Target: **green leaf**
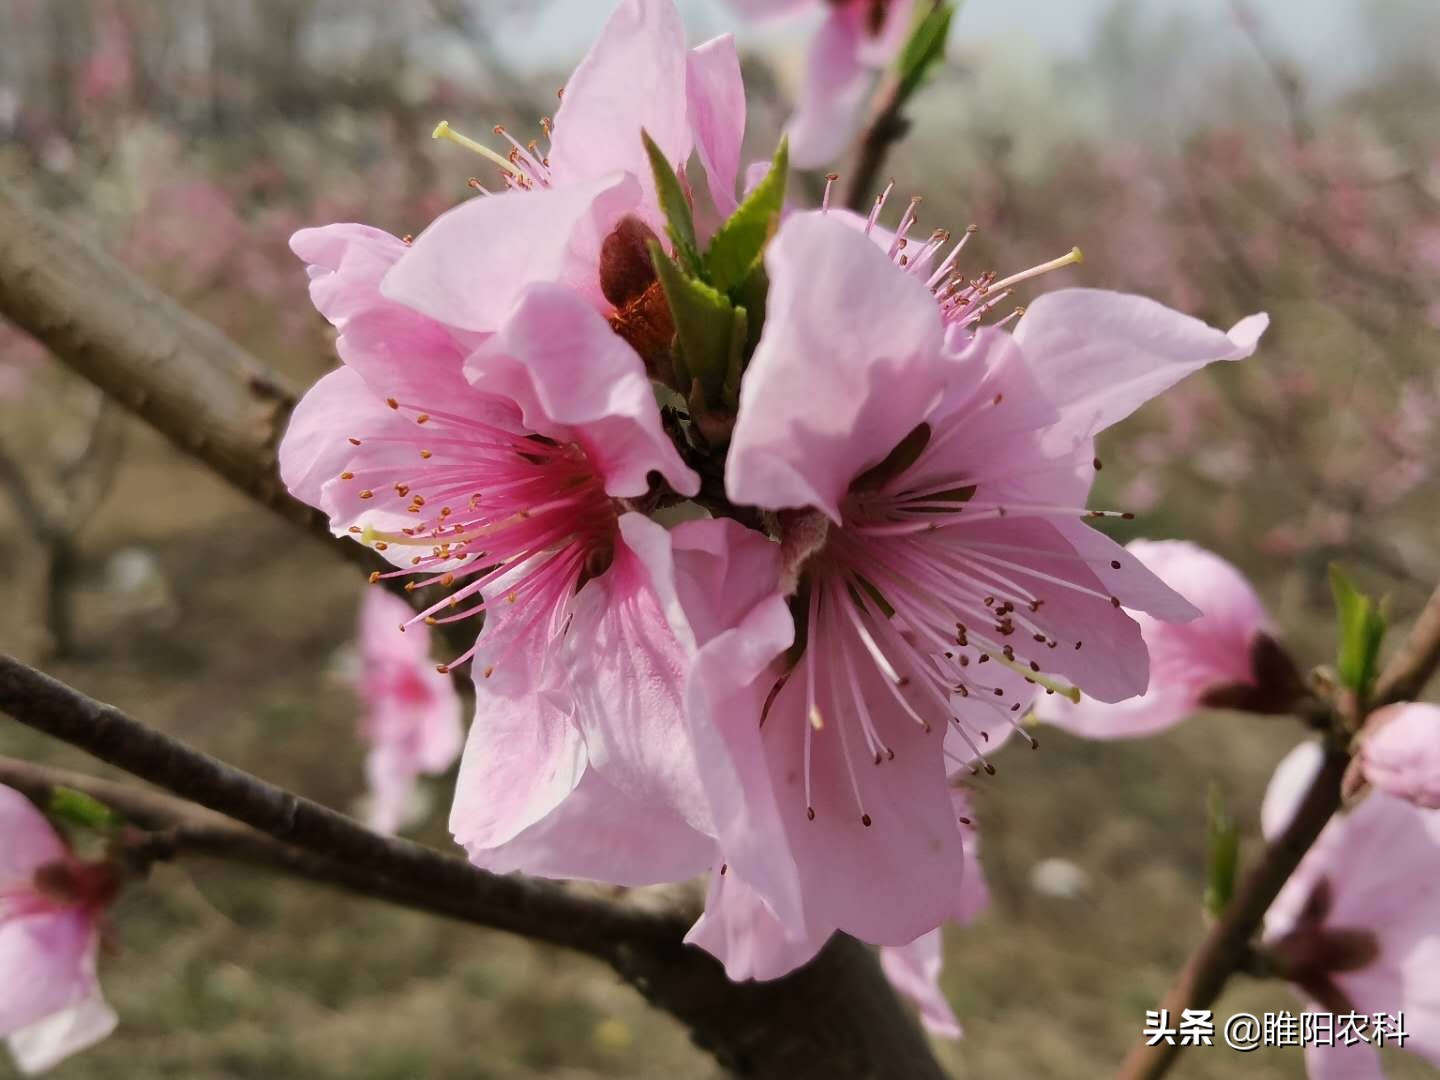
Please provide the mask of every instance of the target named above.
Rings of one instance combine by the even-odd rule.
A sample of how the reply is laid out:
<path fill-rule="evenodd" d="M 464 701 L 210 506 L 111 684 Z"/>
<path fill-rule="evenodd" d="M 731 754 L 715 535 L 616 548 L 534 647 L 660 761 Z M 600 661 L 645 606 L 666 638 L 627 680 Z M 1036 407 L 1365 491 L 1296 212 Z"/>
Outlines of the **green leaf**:
<path fill-rule="evenodd" d="M 902 100 L 909 97 L 918 87 L 933 65 L 943 58 L 949 30 L 955 11 L 955 4 L 943 3 L 933 7 L 915 27 L 900 54 L 896 70 L 899 84 L 898 94 Z"/>
<path fill-rule="evenodd" d="M 122 819 L 113 810 L 87 794 L 70 788 L 57 786 L 52 790 L 47 808 L 50 816 L 64 823 L 91 829 L 106 829 L 122 824 Z"/>
<path fill-rule="evenodd" d="M 735 307 L 723 293 L 706 283 L 686 274 L 663 251 L 658 244 L 651 243 L 651 252 L 657 275 L 663 289 L 674 320 L 681 363 L 676 370 L 683 369 L 701 390 L 701 399 L 713 407 L 721 398 L 721 392 L 731 365 L 732 341 L 739 322 L 739 333 L 744 334 L 744 317 L 737 321 Z M 694 386 L 681 389 L 688 395 L 693 394 Z"/>
<path fill-rule="evenodd" d="M 769 171 L 734 212 L 720 227 L 712 239 L 706 257 L 709 279 L 716 288 L 728 293 L 743 283 L 759 263 L 765 246 L 777 228 L 784 202 L 788 173 L 788 140 L 782 138 Z"/>
<path fill-rule="evenodd" d="M 703 273 L 703 265 L 698 251 L 691 207 L 673 168 L 653 139 L 642 128 L 642 137 L 653 173 L 660 206 L 666 217 L 667 228 L 675 253 L 689 272 L 699 275 Z"/>
<path fill-rule="evenodd" d="M 1377 671 L 1377 660 L 1386 630 L 1385 603 L 1377 604 L 1373 598 L 1359 591 L 1339 566 L 1331 564 L 1330 577 L 1336 605 L 1339 634 L 1337 669 L 1341 684 L 1363 700 L 1367 695 Z"/>
<path fill-rule="evenodd" d="M 1203 900 L 1206 912 L 1217 919 L 1223 912 L 1233 895 L 1238 865 L 1239 843 L 1239 824 L 1228 815 L 1224 807 L 1222 794 L 1218 785 L 1211 784 L 1207 807 L 1207 830 L 1208 842 L 1207 877 Z"/>

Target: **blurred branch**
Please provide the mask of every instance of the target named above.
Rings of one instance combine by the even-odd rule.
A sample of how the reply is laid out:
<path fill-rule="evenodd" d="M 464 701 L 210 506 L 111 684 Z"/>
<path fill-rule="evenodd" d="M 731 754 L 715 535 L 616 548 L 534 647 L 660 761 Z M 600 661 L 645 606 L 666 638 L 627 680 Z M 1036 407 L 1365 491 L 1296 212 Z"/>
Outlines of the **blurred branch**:
<path fill-rule="evenodd" d="M 903 114 L 908 101 L 920 84 L 925 71 L 938 56 L 925 58 L 918 72 L 895 71 L 888 79 L 878 108 L 861 138 L 856 155 L 855 165 L 845 192 L 844 204 L 854 212 L 867 212 L 877 185 L 877 179 L 892 148 L 910 131 L 911 121 Z M 918 21 L 922 24 L 939 15 L 944 0 L 932 0 L 925 15 Z M 906 46 L 902 66 L 907 60 L 913 39 Z M 944 30 L 938 47 L 943 55 Z M 948 17 L 943 28 L 948 29 Z"/>
<path fill-rule="evenodd" d="M 674 935 L 683 922 L 601 900 L 581 898 L 553 884 L 487 874 L 464 862 L 404 840 L 380 836 L 343 815 L 204 754 L 9 657 L 0 654 L 0 709 L 25 725 L 74 745 L 95 757 L 289 845 L 309 851 L 427 894 L 432 893 L 473 912 L 471 920 L 604 957 L 615 940 L 663 939 Z"/>
<path fill-rule="evenodd" d="M 144 836 L 121 838 L 125 854 L 143 866 L 184 856 L 205 856 L 254 864 L 367 897 L 494 929 L 515 930 L 514 921 L 498 915 L 495 901 L 478 902 L 474 892 L 428 888 L 410 877 L 393 875 L 370 865 L 332 857 L 289 844 L 170 795 L 0 755 L 0 783 L 20 791 L 43 807 L 58 787 L 83 792 L 117 812 L 127 823 L 148 831 Z M 574 905 L 583 921 L 598 932 L 595 915 L 617 905 L 535 882 L 547 894 L 541 899 Z M 661 932 L 674 932 L 664 916 L 656 912 L 655 920 Z M 493 882 L 503 888 L 516 884 L 516 879 L 496 878 Z M 443 858 L 476 876 L 487 877 L 453 859 Z M 597 934 L 595 941 L 606 949 L 610 942 Z M 554 943 L 577 947 L 569 938 Z"/>
<path fill-rule="evenodd" d="M 60 739 L 130 773 L 253 828 L 256 835 L 192 817 L 174 837 L 177 847 L 254 861 L 395 902 L 576 949 L 608 962 L 650 1001 L 689 1025 L 695 1042 L 737 1073 L 760 1080 L 816 1080 L 851 1077 L 879 1080 L 944 1080 L 924 1038 L 886 983 L 871 952 L 853 940 L 837 934 L 813 963 L 783 979 L 762 983 L 732 984 L 713 958 L 682 943 L 691 913 L 672 903 L 654 905 L 640 895 L 625 901 L 583 896 L 558 884 L 486 873 L 463 861 L 401 839 L 383 837 L 336 812 L 199 752 L 13 659 L 0 654 L 0 709 L 33 729 Z M 137 821 L 161 822 L 171 811 L 171 800 L 148 793 L 125 793 L 100 781 L 87 781 L 81 789 L 135 814 Z M 30 783 L 47 781 L 32 769 L 6 771 L 0 760 L 0 779 L 15 774 Z"/>
<path fill-rule="evenodd" d="M 1265 849 L 1261 859 L 1248 871 L 1231 901 L 1187 961 L 1159 1006 L 1177 1017 L 1186 1009 L 1204 1009 L 1212 1006 L 1231 975 L 1247 965 L 1252 937 L 1260 930 L 1265 914 L 1281 889 L 1341 804 L 1341 781 L 1350 759 L 1347 751 L 1333 741 L 1326 748 L 1322 767 L 1306 792 L 1290 824 Z M 1404 643 L 1379 677 L 1373 695 L 1371 710 L 1418 695 L 1440 664 L 1440 589 L 1435 589 Z M 1184 1047 L 1162 1041 L 1155 1045 L 1135 1044 L 1120 1068 L 1120 1080 L 1153 1080 L 1166 1074 Z M 1331 731 L 1340 731 L 1339 717 L 1332 717 Z"/>
<path fill-rule="evenodd" d="M 292 499 L 281 485 L 276 464 L 276 448 L 297 391 L 209 324 L 188 313 L 168 297 L 139 279 L 98 249 L 72 235 L 56 218 L 0 179 L 0 312 L 48 346 L 55 356 L 248 495 L 313 534 L 331 538 L 324 515 Z"/>

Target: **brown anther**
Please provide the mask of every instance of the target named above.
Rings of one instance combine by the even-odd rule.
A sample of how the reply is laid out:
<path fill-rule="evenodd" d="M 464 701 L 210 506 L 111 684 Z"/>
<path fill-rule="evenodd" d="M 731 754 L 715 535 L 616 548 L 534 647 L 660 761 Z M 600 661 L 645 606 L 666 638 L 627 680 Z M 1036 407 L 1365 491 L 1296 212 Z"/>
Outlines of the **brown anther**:
<path fill-rule="evenodd" d="M 429 626 L 437 625 L 438 621 L 434 616 L 426 616 L 424 619 L 425 624 Z"/>
<path fill-rule="evenodd" d="M 1118 609 L 1121 607 L 1121 603 L 1118 597 L 1111 596 L 1111 601 L 1112 607 Z"/>
<path fill-rule="evenodd" d="M 1111 568 L 1115 570 L 1121 569 L 1122 563 L 1118 560 L 1112 560 L 1110 564 Z"/>
<path fill-rule="evenodd" d="M 387 550 L 389 545 L 385 542 L 381 541 L 375 541 L 374 548 L 379 551 L 383 551 Z"/>
<path fill-rule="evenodd" d="M 436 665 L 436 670 L 439 674 L 444 675 L 448 674 L 450 671 L 450 667 L 444 663 Z"/>
<path fill-rule="evenodd" d="M 813 806 L 807 806 L 806 808 L 807 820 L 814 821 L 816 815 Z"/>
<path fill-rule="evenodd" d="M 487 665 L 482 672 L 482 677 L 487 679 L 491 677 L 495 669 L 493 665 Z"/>
<path fill-rule="evenodd" d="M 398 400 L 392 397 L 390 397 L 385 399 L 387 404 L 392 410 L 398 410 L 399 406 Z"/>
<path fill-rule="evenodd" d="M 431 450 L 423 448 L 419 450 L 419 456 L 423 459 L 428 460 L 433 456 Z"/>
<path fill-rule="evenodd" d="M 861 822 L 864 827 L 870 827 L 873 823 L 870 814 L 866 813 L 861 815 Z"/>
<path fill-rule="evenodd" d="M 355 446 L 361 446 L 361 440 L 357 438 L 353 437 L 348 437 L 347 441 L 351 444 Z"/>
<path fill-rule="evenodd" d="M 428 422 L 430 418 L 429 413 L 420 413 L 416 418 L 416 424 L 424 424 Z"/>
<path fill-rule="evenodd" d="M 354 477 L 354 473 L 347 470 L 340 474 L 339 478 L 344 481 L 352 480 Z"/>
<path fill-rule="evenodd" d="M 373 498 L 374 494 L 373 490 L 369 489 L 365 489 L 359 492 L 359 498 L 367 500 Z"/>
<path fill-rule="evenodd" d="M 379 571 L 372 571 L 368 578 L 369 584 L 375 584 L 379 583 L 381 579 L 381 575 Z"/>
<path fill-rule="evenodd" d="M 439 584 L 445 587 L 448 587 L 453 584 L 455 579 L 453 573 L 445 573 L 439 580 Z"/>

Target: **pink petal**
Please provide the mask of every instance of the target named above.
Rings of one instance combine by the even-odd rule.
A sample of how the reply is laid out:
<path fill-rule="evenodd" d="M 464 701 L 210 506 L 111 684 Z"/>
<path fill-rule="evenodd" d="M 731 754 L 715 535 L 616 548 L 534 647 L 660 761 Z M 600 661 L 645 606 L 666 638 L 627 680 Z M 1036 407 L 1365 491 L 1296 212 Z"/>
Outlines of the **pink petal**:
<path fill-rule="evenodd" d="M 861 61 L 874 68 L 884 68 L 898 56 L 910 33 L 913 19 L 915 0 L 889 0 L 885 10 L 885 17 L 878 34 L 866 38 L 861 50 Z M 867 0 L 854 0 L 854 6 L 863 9 L 870 6 Z"/>
<path fill-rule="evenodd" d="M 372 830 L 388 835 L 396 833 L 410 823 L 411 811 L 420 769 L 414 757 L 402 743 L 380 743 L 367 754 L 365 765 L 365 773 L 370 802 L 367 824 Z"/>
<path fill-rule="evenodd" d="M 685 722 L 682 699 L 685 665 L 684 649 L 670 629 L 645 566 L 627 544 L 619 544 L 610 569 L 587 583 L 575 598 L 562 661 L 574 703 L 576 723 L 584 737 L 592 769 L 635 803 L 666 805 L 700 832 L 713 832 Z M 619 520 L 626 542 L 636 531 L 664 529 L 640 515 L 630 512 Z"/>
<path fill-rule="evenodd" d="M 339 224 L 298 231 L 291 239 L 291 249 L 307 263 L 312 303 L 339 331 L 335 347 L 342 360 L 365 377 L 378 397 L 393 397 L 405 402 L 444 401 L 453 407 L 457 399 L 471 397 L 462 378 L 461 364 L 468 347 L 459 343 L 449 329 L 414 310 L 381 295 L 380 284 L 389 270 L 409 249 L 402 241 L 380 230 L 361 225 Z"/>
<path fill-rule="evenodd" d="M 622 0 L 565 87 L 563 103 L 556 114 L 549 155 L 552 177 L 557 184 L 584 183 L 618 171 L 636 177 L 645 192 L 642 213 L 657 230 L 661 225 L 650 168 L 640 133 L 645 129 L 673 166 L 681 167 L 691 155 L 692 138 L 687 116 L 687 54 L 682 21 L 671 0 Z"/>
<path fill-rule="evenodd" d="M 474 198 L 440 216 L 415 241 L 382 280 L 382 295 L 456 329 L 487 333 L 499 328 L 524 288 L 535 282 L 555 282 L 568 286 L 599 310 L 608 308 L 599 287 L 598 264 L 601 242 L 617 220 L 640 203 L 641 189 L 635 178 L 612 172 L 562 186 Z"/>
<path fill-rule="evenodd" d="M 0 1037 L 7 1037 L 83 1000 L 93 992 L 95 981 L 95 958 L 99 940 L 92 917 L 77 908 L 41 911 L 31 914 L 0 919 Z"/>
<path fill-rule="evenodd" d="M 902 273 L 863 235 L 816 212 L 792 216 L 781 227 L 765 255 L 771 281 L 765 329 L 742 383 L 739 412 L 726 469 L 726 489 L 736 503 L 767 508 L 817 507 L 839 522 L 839 503 L 856 475 L 884 459 L 939 401 L 945 377 L 940 316 L 933 298 L 916 277 Z"/>
<path fill-rule="evenodd" d="M 8 1040 L 10 1050 L 18 1068 L 27 1075 L 35 1075 L 49 1070 L 66 1058 L 89 1048 L 110 1035 L 117 1026 L 118 1018 L 101 995 L 99 985 L 95 984 L 88 995 L 74 1005 L 11 1034 Z"/>
<path fill-rule="evenodd" d="M 1189 623 L 1163 622 L 1144 614 L 1137 617 L 1150 657 L 1150 684 L 1144 695 L 1114 705 L 1086 699 L 1075 705 L 1059 697 L 1042 698 L 1036 710 L 1041 718 L 1086 738 L 1113 738 L 1149 735 L 1176 724 L 1194 712 L 1207 688 L 1251 680 L 1251 644 L 1269 623 L 1264 608 L 1250 584 L 1235 567 L 1212 553 L 1184 541 L 1135 541 L 1127 546 L 1123 560 L 1136 559 L 1145 570 L 1162 574 L 1167 582 L 1206 605 L 1204 613 Z M 1176 595 L 1156 578 L 1151 581 L 1151 590 L 1162 603 L 1146 605 L 1173 619 L 1188 613 L 1162 602 Z M 1120 597 L 1127 607 L 1141 607 L 1134 588 Z M 1077 524 L 1067 531 L 1073 538 L 1085 529 Z M 1133 586 L 1138 579 L 1126 571 L 1127 582 Z"/>
<path fill-rule="evenodd" d="M 893 749 L 895 758 L 873 765 L 853 717 L 837 715 L 811 736 L 810 803 L 816 812 L 812 821 L 807 814 L 804 746 L 809 723 L 805 713 L 803 662 L 772 703 L 762 734 L 764 760 L 783 832 L 770 838 L 772 846 L 786 845 L 801 878 L 805 928 L 815 934 L 834 927 L 873 944 L 902 945 L 954 917 L 964 877 L 964 847 L 952 808 L 941 745 L 942 731 L 925 732 L 898 709 L 873 666 L 857 666 L 856 674 L 881 744 Z M 813 631 L 809 645 L 834 666 L 839 643 L 817 641 Z M 754 715 L 726 720 L 755 728 Z M 717 809 L 727 859 L 732 853 Z M 847 750 L 854 769 L 854 784 L 845 759 Z M 862 807 L 872 824 L 862 823 Z"/>
<path fill-rule="evenodd" d="M 703 949 L 722 962 L 731 981 L 775 979 L 809 962 L 828 940 L 829 932 L 813 936 L 800 932 L 791 934 L 758 893 L 727 866 L 713 867 L 704 911 L 685 938 L 685 942 Z"/>
<path fill-rule="evenodd" d="M 705 171 L 711 196 L 720 215 L 726 217 L 738 206 L 735 194 L 746 116 L 746 103 L 739 62 L 732 35 L 726 34 L 694 48 L 688 54 L 687 87 L 690 119 L 701 164 Z"/>
<path fill-rule="evenodd" d="M 0 888 L 28 881 L 40 866 L 61 860 L 67 855 L 67 848 L 43 814 L 24 796 L 11 788 L 0 786 Z"/>
<path fill-rule="evenodd" d="M 1373 715 L 1368 722 L 1361 742 L 1360 759 L 1365 778 L 1378 789 L 1427 809 L 1440 809 L 1440 707 L 1428 704 L 1402 703 L 1386 707 Z"/>
<path fill-rule="evenodd" d="M 925 1029 L 937 1037 L 955 1039 L 962 1037 L 961 1027 L 941 988 L 939 980 L 943 962 L 943 941 L 941 931 L 936 928 L 906 945 L 886 947 L 880 950 L 880 964 L 887 978 L 896 991 L 917 1005 Z"/>
<path fill-rule="evenodd" d="M 1323 753 L 1318 743 L 1308 740 L 1295 746 L 1279 764 L 1272 776 L 1262 800 L 1260 816 L 1263 833 L 1267 840 L 1273 840 L 1286 828 L 1298 809 L 1305 793 L 1322 767 Z"/>
<path fill-rule="evenodd" d="M 688 522 L 670 531 L 630 522 L 626 541 L 649 568 L 652 581 L 675 636 L 692 653 L 686 691 L 686 711 L 700 776 L 729 867 L 759 892 L 788 929 L 803 926 L 799 879 L 793 860 L 775 838 L 782 831 L 757 720 L 778 674 L 774 663 L 793 641 L 793 620 L 778 590 L 779 545 L 729 519 Z"/>
<path fill-rule="evenodd" d="M 1046 444 L 1057 453 L 1065 452 L 1122 419 L 1150 399 L 1210 362 L 1239 360 L 1252 355 L 1269 317 L 1253 314 L 1225 333 L 1146 298 L 1093 289 L 1067 289 L 1044 294 L 1028 306 L 1013 334 L 1063 414 Z"/>
<path fill-rule="evenodd" d="M 433 674 L 433 666 L 430 662 L 430 640 L 429 627 L 422 624 L 402 631 L 400 627 L 409 621 L 415 612 L 403 599 L 383 588 L 373 587 L 363 590 L 358 621 L 358 649 L 362 664 L 368 668 L 377 666 L 396 667 L 406 670 L 428 667 Z"/>
<path fill-rule="evenodd" d="M 411 526 L 414 517 L 406 512 L 407 502 L 391 490 L 388 481 L 375 487 L 373 499 L 361 498 L 367 482 L 341 481 L 341 472 L 394 477 L 414 469 L 420 442 L 414 420 L 388 407 L 353 368 L 343 367 L 324 376 L 309 389 L 293 411 L 279 450 L 280 475 L 290 493 L 303 501 L 326 511 L 334 534 L 344 536 L 350 526 L 367 524 L 385 532 Z M 391 548 L 386 556 L 401 565 L 409 565 L 410 552 Z M 364 434 L 358 447 L 349 440 Z"/>
<path fill-rule="evenodd" d="M 504 327 L 467 360 L 466 373 L 477 388 L 515 401 L 530 430 L 579 442 L 604 476 L 607 493 L 617 497 L 639 497 L 649 490 L 649 472 L 659 472 L 679 494 L 694 495 L 700 480 L 686 465 L 663 429 L 651 386 L 639 356 L 613 331 L 605 320 L 569 290 L 557 285 L 537 284 L 524 291 Z"/>
<path fill-rule="evenodd" d="M 550 813 L 507 843 L 483 851 L 472 849 L 470 855 L 475 864 L 498 873 L 517 871 L 547 877 L 596 881 L 625 886 L 637 886 L 682 881 L 702 871 L 715 858 L 714 840 L 694 830 L 664 805 L 637 802 L 609 784 L 599 772 L 588 768 L 573 791 Z"/>
<path fill-rule="evenodd" d="M 547 663 L 549 636 L 545 620 L 527 620 L 522 614 L 508 618 L 491 613 L 472 665 L 476 675 L 476 712 L 462 758 L 450 820 L 451 833 L 480 866 L 485 852 L 509 841 L 551 813 L 575 789 L 586 769 L 584 742 L 571 717 L 567 698 L 548 684 Z"/>
<path fill-rule="evenodd" d="M 804 82 L 795 111 L 787 127 L 792 163 L 798 168 L 815 168 L 836 159 L 859 129 L 864 108 L 875 80 L 874 71 L 861 60 L 864 41 L 861 19 L 846 7 L 832 7 L 824 23 L 812 41 L 807 59 Z"/>

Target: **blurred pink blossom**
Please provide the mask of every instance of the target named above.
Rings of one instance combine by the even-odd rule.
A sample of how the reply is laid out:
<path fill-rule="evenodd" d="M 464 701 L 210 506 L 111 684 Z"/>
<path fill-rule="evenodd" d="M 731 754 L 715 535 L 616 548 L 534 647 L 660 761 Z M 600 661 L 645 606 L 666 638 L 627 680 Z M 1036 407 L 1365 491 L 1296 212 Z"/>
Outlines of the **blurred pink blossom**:
<path fill-rule="evenodd" d="M 405 824 L 418 775 L 443 773 L 458 758 L 463 740 L 460 699 L 450 678 L 437 672 L 430 655 L 430 629 L 423 624 L 401 631 L 414 613 L 400 598 L 373 587 L 363 595 L 359 623 L 358 648 L 360 664 L 356 685 L 363 707 L 361 734 L 370 747 L 365 767 L 372 800 L 370 825 L 379 831 L 393 834 Z"/>
<path fill-rule="evenodd" d="M 812 168 L 838 159 L 859 128 L 878 74 L 897 56 L 904 43 L 914 9 L 914 0 L 730 0 L 731 5 L 744 15 L 755 18 L 784 15 L 809 10 L 824 10 L 824 19 L 813 40 L 806 61 L 803 88 L 788 127 L 791 159 L 797 167 Z"/>
<path fill-rule="evenodd" d="M 17 1065 L 26 1075 L 40 1072 L 110 1035 L 118 1021 L 102 997 L 96 971 L 102 913 L 115 896 L 119 882 L 112 867 L 80 861 L 34 806 L 17 791 L 0 786 L 0 1036 L 6 1039 Z"/>
<path fill-rule="evenodd" d="M 1311 1010 L 1337 1014 L 1403 1014 L 1407 1035 L 1403 1048 L 1440 1065 L 1440 814 L 1374 789 L 1350 809 L 1332 819 L 1275 899 L 1265 919 L 1265 947 L 1277 972 L 1293 984 Z M 1261 815 L 1265 835 L 1273 840 L 1289 823 L 1323 759 L 1318 744 L 1309 741 L 1299 746 L 1279 764 L 1264 798 Z M 1312 1080 L 1357 1080 L 1382 1076 L 1379 1053 L 1369 1040 L 1346 1046 L 1337 1041 L 1334 1046 L 1312 1045 L 1305 1047 L 1307 1070 Z"/>
<path fill-rule="evenodd" d="M 1257 639 L 1271 622 L 1256 592 L 1240 571 L 1222 558 L 1189 542 L 1134 540 L 1125 549 L 1179 593 L 1192 599 L 1204 613 L 1192 622 L 1180 624 L 1158 620 L 1142 612 L 1135 615 L 1150 656 L 1149 686 L 1137 696 L 1117 704 L 1083 698 L 1078 704 L 1053 694 L 1039 700 L 1036 710 L 1039 718 L 1077 735 L 1092 738 L 1121 738 L 1154 734 L 1176 724 L 1204 705 L 1209 695 L 1242 687 L 1255 688 L 1252 662 Z"/>
<path fill-rule="evenodd" d="M 1440 706 L 1421 703 L 1401 703 L 1388 706 L 1374 713 L 1368 720 L 1361 737 L 1358 765 L 1360 774 L 1374 787 L 1394 797 L 1408 800 L 1425 809 L 1432 810 L 1440 809 Z"/>

